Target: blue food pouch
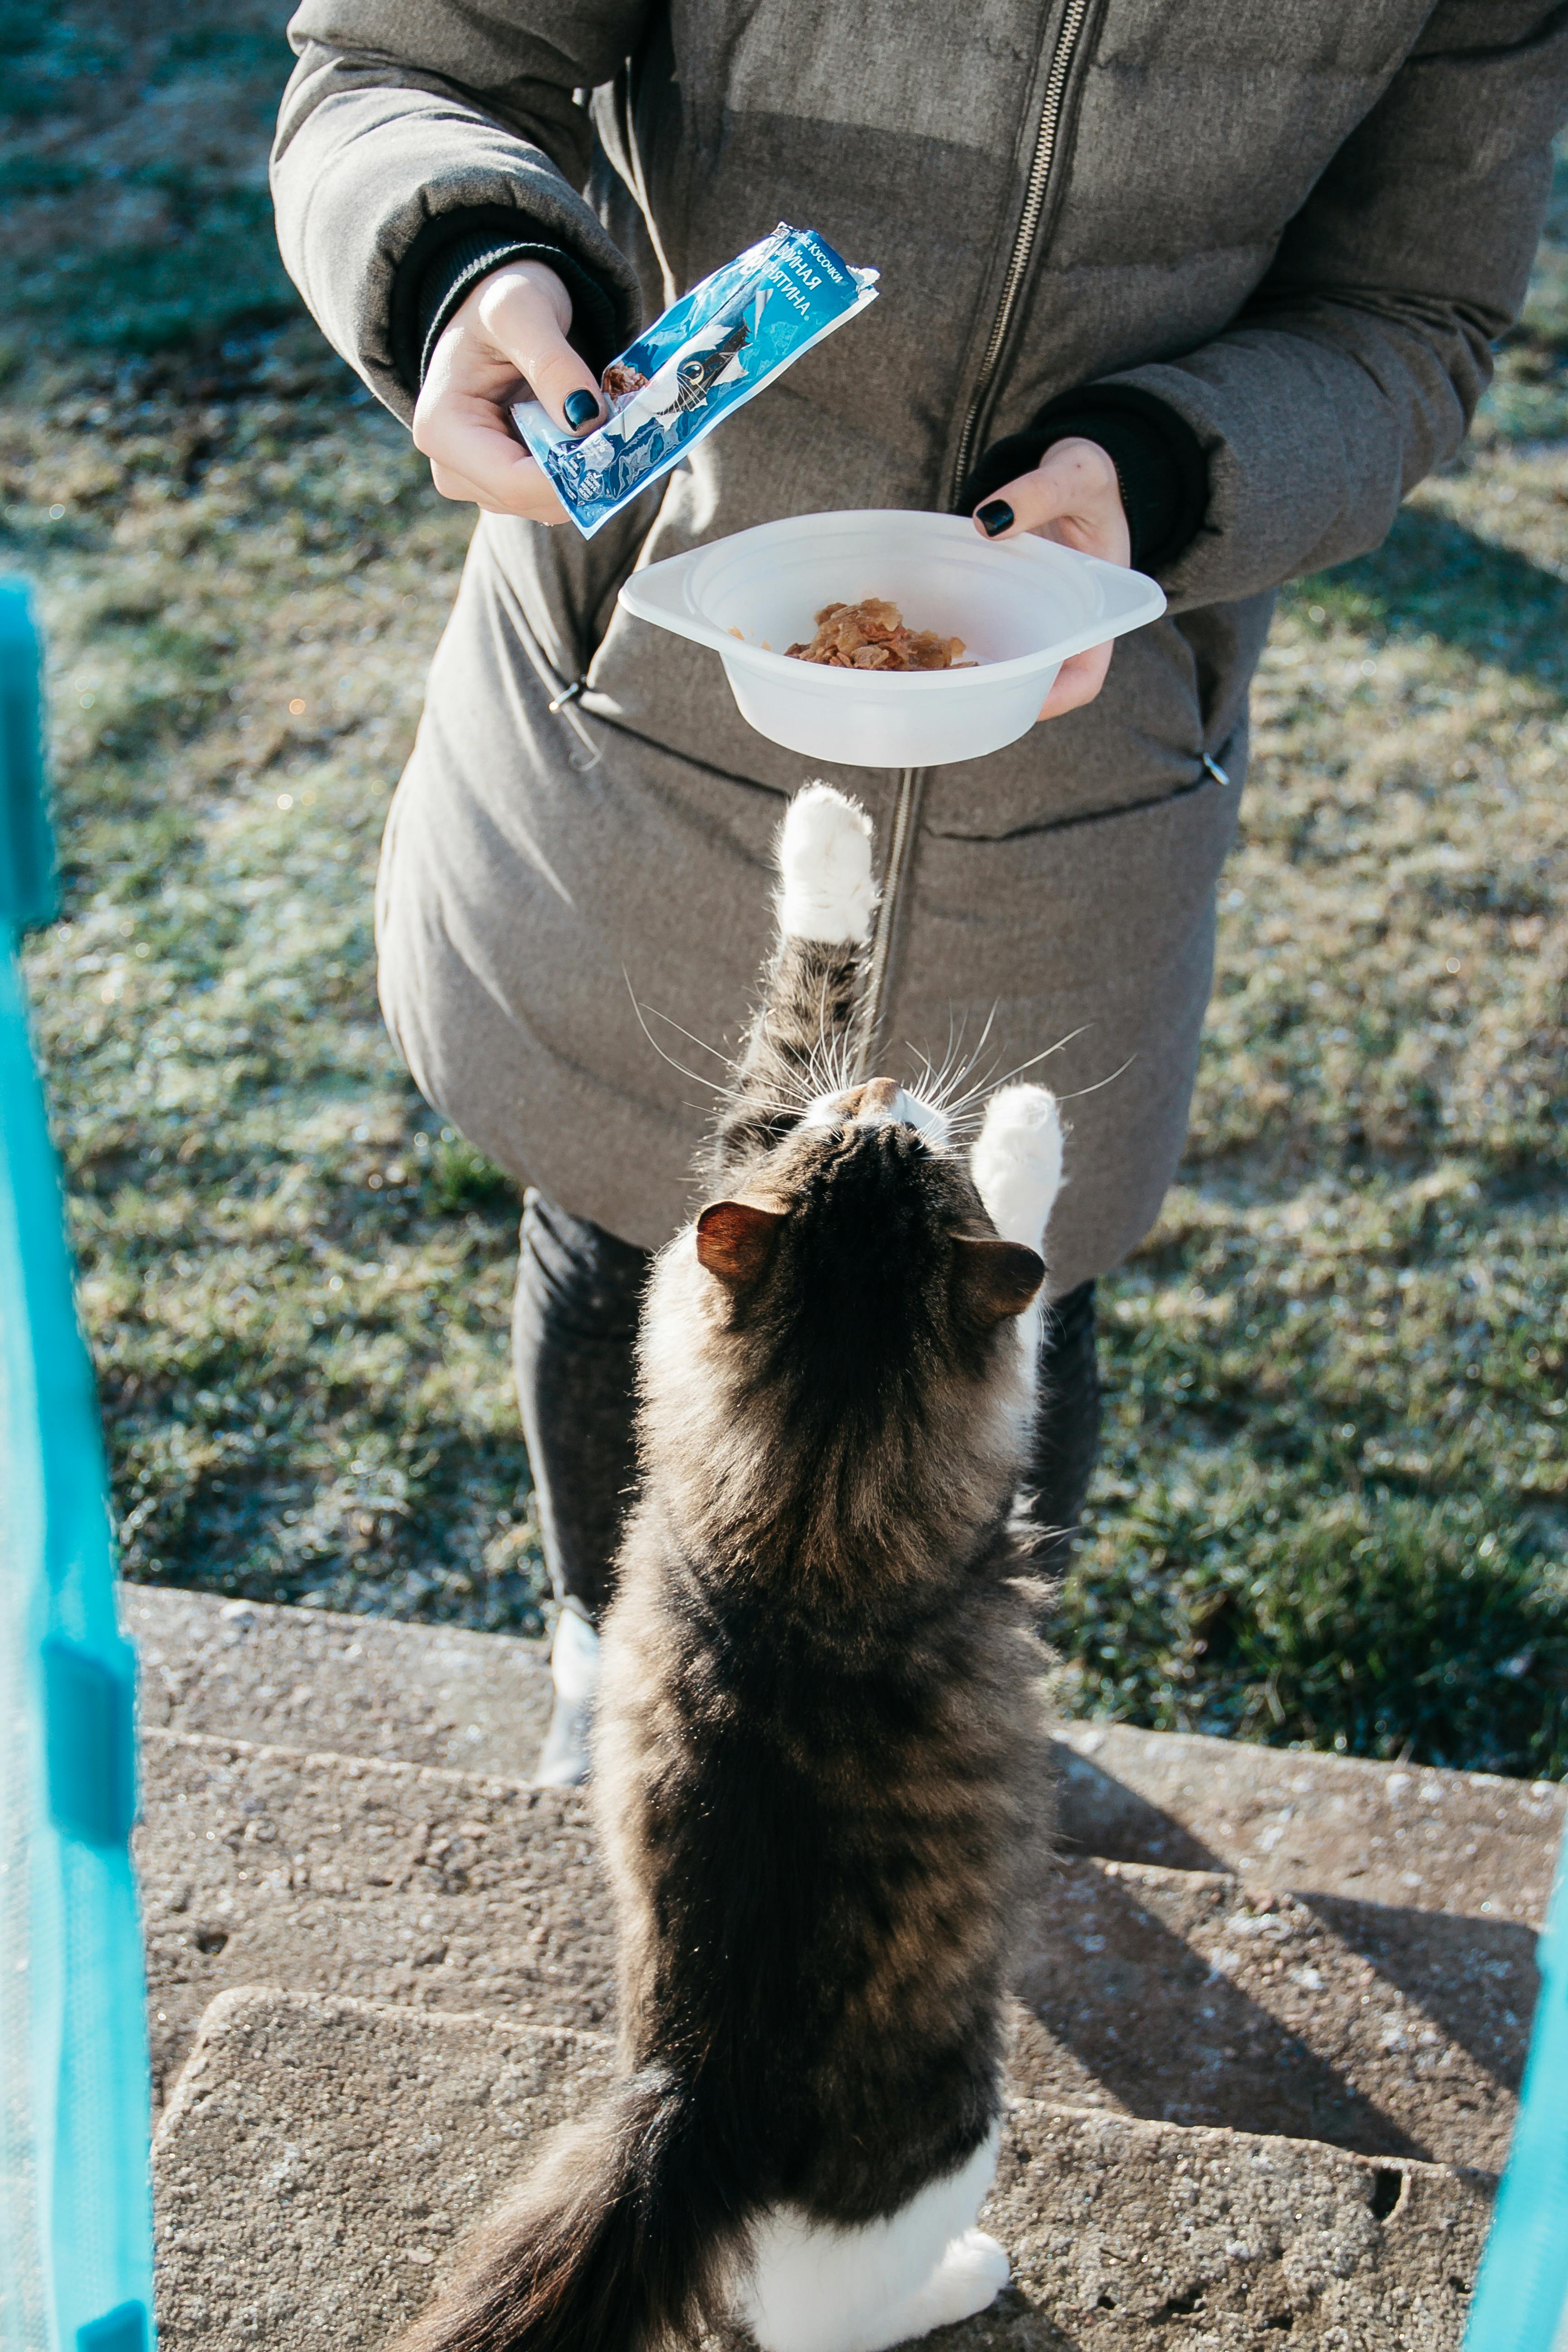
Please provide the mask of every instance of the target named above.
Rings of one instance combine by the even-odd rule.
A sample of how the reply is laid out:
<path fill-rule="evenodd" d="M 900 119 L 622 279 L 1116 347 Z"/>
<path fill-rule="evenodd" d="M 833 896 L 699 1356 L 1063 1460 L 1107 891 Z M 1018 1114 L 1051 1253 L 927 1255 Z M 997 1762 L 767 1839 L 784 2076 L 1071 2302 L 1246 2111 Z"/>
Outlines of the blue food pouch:
<path fill-rule="evenodd" d="M 624 505 L 679 463 L 690 447 L 811 348 L 876 299 L 876 269 L 851 268 L 816 233 L 781 224 L 773 234 L 699 283 L 664 313 L 605 370 L 602 387 L 609 415 L 585 436 L 565 433 L 537 401 L 519 402 L 510 411 L 517 428 L 582 534 L 589 539 Z"/>

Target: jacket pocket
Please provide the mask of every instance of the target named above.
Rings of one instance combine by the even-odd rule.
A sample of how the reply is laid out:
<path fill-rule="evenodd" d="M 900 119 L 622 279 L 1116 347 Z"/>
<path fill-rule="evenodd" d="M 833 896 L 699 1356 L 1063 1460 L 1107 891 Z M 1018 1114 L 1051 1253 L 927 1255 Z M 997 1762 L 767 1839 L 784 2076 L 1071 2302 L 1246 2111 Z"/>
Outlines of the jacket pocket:
<path fill-rule="evenodd" d="M 1002 839 L 1023 843 L 1095 827 L 1116 824 L 1119 821 L 1162 810 L 1172 810 L 1198 794 L 1226 791 L 1234 784 L 1239 789 L 1239 778 L 1220 756 L 1200 753 L 1195 773 L 1173 787 L 1100 808 L 1081 810 L 1020 827 Z M 1234 741 L 1221 748 L 1227 759 L 1240 749 Z"/>
<path fill-rule="evenodd" d="M 1235 835 L 1241 790 L 1241 772 L 1215 759 L 1226 779 L 1202 766 L 1184 788 L 1160 796 L 1047 820 L 996 841 L 926 837 L 915 877 L 911 970 L 928 970 L 969 1000 L 993 998 L 1017 1005 L 1085 992 L 1115 994 L 1144 986 L 1150 975 L 1184 963 L 1211 922 L 1214 890 Z"/>
<path fill-rule="evenodd" d="M 483 516 L 479 527 L 487 550 L 510 593 L 558 691 L 585 687 L 592 666 L 616 617 L 619 588 L 636 567 L 658 516 L 660 483 L 616 515 L 589 541 L 569 523 L 550 530 L 508 517 Z"/>

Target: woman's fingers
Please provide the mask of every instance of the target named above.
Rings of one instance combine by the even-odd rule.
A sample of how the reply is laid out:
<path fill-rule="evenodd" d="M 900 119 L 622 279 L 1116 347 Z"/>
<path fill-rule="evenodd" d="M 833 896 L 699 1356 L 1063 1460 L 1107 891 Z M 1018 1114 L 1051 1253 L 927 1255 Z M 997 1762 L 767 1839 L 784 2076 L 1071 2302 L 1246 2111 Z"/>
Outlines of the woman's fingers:
<path fill-rule="evenodd" d="M 1075 436 L 1052 446 L 1033 470 L 1013 480 L 975 509 L 975 527 L 987 538 L 999 541 L 1032 533 L 1124 566 L 1131 561 L 1131 537 L 1114 464 L 1099 444 Z M 1100 691 L 1109 669 L 1113 644 L 1108 642 L 1064 661 L 1038 716 L 1047 720 L 1091 702 Z"/>
<path fill-rule="evenodd" d="M 1052 446 L 1034 468 L 1004 487 L 975 511 L 976 527 L 987 538 L 1005 539 L 1032 532 L 1125 566 L 1131 560 L 1131 539 L 1115 467 L 1108 454 L 1095 443 L 1077 436 Z"/>
<path fill-rule="evenodd" d="M 468 396 L 443 401 L 416 435 L 416 444 L 430 461 L 434 485 L 442 497 L 471 500 L 490 510 L 550 523 L 563 521 L 565 512 L 542 470 L 513 435 L 503 413 L 492 404 Z"/>
<path fill-rule="evenodd" d="M 592 370 L 565 340 L 571 319 L 570 298 L 558 276 L 542 264 L 522 263 L 495 270 L 469 295 L 437 341 L 416 408 L 412 425 L 415 444 L 430 461 L 435 486 L 443 496 L 470 500 L 487 510 L 555 524 L 564 519 L 563 509 L 542 471 L 516 437 L 508 415 L 513 403 L 531 394 L 542 401 L 558 424 L 570 430 L 582 430 L 597 420 L 604 407 Z"/>
<path fill-rule="evenodd" d="M 524 263 L 502 267 L 481 282 L 458 319 L 473 304 L 479 327 L 515 370 L 519 379 L 563 429 L 578 432 L 595 423 L 604 411 L 596 377 L 566 339 L 572 317 L 570 298 L 559 277 L 543 264 Z"/>
<path fill-rule="evenodd" d="M 1107 677 L 1114 644 L 1110 641 L 1064 661 L 1037 718 L 1042 720 L 1053 719 L 1092 701 L 1100 692 Z"/>
<path fill-rule="evenodd" d="M 472 502 L 486 512 L 514 515 L 552 525 L 566 520 L 565 512 L 548 480 L 538 467 L 529 460 L 533 480 L 514 475 L 504 501 L 466 477 L 443 465 L 431 463 L 432 485 L 442 498 L 457 502 Z"/>

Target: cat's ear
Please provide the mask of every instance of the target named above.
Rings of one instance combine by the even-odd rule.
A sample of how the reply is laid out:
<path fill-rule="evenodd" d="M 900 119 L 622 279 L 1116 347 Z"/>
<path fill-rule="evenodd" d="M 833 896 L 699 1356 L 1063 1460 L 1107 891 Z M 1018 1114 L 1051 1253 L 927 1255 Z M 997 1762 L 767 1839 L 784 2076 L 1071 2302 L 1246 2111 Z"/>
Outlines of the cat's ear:
<path fill-rule="evenodd" d="M 1045 1277 L 1045 1264 L 1039 1254 L 1026 1244 L 993 1236 L 976 1236 L 955 1233 L 954 1280 L 964 1306 L 978 1319 L 988 1324 L 1023 1314 L 1031 1305 Z"/>
<path fill-rule="evenodd" d="M 711 1203 L 701 1211 L 696 1225 L 697 1255 L 701 1265 L 733 1293 L 752 1286 L 768 1268 L 785 1213 L 738 1199 Z"/>

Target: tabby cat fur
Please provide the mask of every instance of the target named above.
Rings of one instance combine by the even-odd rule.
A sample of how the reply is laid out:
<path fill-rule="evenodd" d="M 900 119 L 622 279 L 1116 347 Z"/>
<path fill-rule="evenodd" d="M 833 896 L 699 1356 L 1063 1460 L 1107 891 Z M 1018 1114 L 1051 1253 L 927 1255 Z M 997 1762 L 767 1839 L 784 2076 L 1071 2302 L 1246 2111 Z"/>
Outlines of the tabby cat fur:
<path fill-rule="evenodd" d="M 658 1256 L 640 1337 L 640 1483 L 604 1633 L 591 1790 L 618 1913 L 620 2081 L 472 2242 L 453 2283 L 403 2341 L 403 2352 L 653 2352 L 731 2320 L 769 2352 L 872 2352 L 984 2307 L 1008 2277 L 1004 2251 L 973 2226 L 995 2164 L 1005 2053 L 1004 2000 L 1026 1889 L 1048 1832 L 1050 1774 L 1037 1710 L 1027 1580 L 1009 1517 L 1030 1433 L 1042 1237 L 1061 1174 L 1060 1122 L 1044 1088 L 1014 1086 L 993 1097 L 967 1160 L 940 1111 L 888 1080 L 843 1084 L 874 906 L 869 823 L 851 801 L 815 784 L 793 801 L 781 836 L 780 940 L 710 1146 L 711 1203 Z"/>

